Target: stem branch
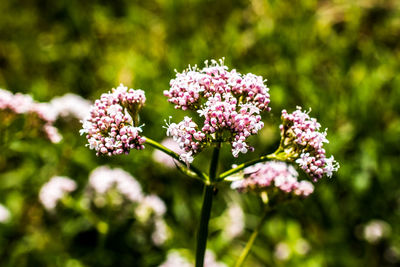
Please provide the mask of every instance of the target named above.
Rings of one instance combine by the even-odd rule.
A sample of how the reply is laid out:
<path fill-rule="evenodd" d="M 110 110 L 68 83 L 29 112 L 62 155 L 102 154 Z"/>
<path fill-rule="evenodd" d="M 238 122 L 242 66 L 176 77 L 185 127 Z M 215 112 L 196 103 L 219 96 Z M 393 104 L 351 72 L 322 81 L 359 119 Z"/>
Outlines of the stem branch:
<path fill-rule="evenodd" d="M 281 147 L 279 147 L 278 150 L 271 154 L 263 156 L 257 159 L 251 160 L 247 162 L 241 164 L 236 167 L 224 172 L 217 177 L 216 182 L 222 181 L 225 178 L 238 172 L 249 166 L 253 165 L 260 162 L 264 162 L 269 160 L 290 161 L 290 160 L 284 151 L 281 150 Z"/>
<path fill-rule="evenodd" d="M 146 144 L 148 144 L 156 149 L 157 149 L 165 153 L 184 165 L 185 166 L 187 166 L 186 161 L 185 163 L 182 159 L 181 161 L 179 154 L 176 153 L 166 147 L 155 141 L 147 137 L 145 137 L 146 140 Z M 203 172 L 194 166 L 193 165 L 189 165 L 188 168 L 190 170 L 196 174 L 201 180 L 207 184 L 209 180 L 209 177 Z"/>

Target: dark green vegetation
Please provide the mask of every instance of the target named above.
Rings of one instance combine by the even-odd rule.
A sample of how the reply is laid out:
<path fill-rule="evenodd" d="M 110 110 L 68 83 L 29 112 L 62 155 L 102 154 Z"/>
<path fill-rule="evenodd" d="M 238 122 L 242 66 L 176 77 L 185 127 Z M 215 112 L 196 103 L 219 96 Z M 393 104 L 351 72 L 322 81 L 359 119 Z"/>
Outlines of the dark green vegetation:
<path fill-rule="evenodd" d="M 189 64 L 202 65 L 205 59 L 225 57 L 227 65 L 243 73 L 251 72 L 266 78 L 271 94 L 271 114 L 264 114 L 265 127 L 259 136 L 251 138 L 256 152 L 233 159 L 227 146 L 222 147 L 220 171 L 227 170 L 231 165 L 274 151 L 279 141 L 280 110 L 285 108 L 291 111 L 298 105 L 312 108 L 312 114 L 328 130 L 328 154 L 333 154 L 342 167 L 332 179 L 324 179 L 317 183 L 315 193 L 305 200 L 284 205 L 267 221 L 247 261 L 248 266 L 394 266 L 400 262 L 400 4 L 396 0 L 319 1 L 186 1 L 74 1 L 38 1 L 0 1 L 0 88 L 31 94 L 37 100 L 45 102 L 56 96 L 71 92 L 93 100 L 123 81 L 128 87 L 145 89 L 147 101 L 141 115 L 145 135 L 159 141 L 165 137 L 164 121 L 170 114 L 176 122 L 184 116 L 184 112 L 175 110 L 162 94 L 175 74 L 174 69 L 181 71 Z M 202 187 L 200 182 L 188 179 L 178 171 L 166 169 L 152 161 L 152 149 L 134 151 L 128 156 L 97 158 L 94 152 L 85 147 L 85 138 L 79 135 L 80 123 L 59 121 L 57 125 L 65 139 L 57 146 L 40 139 L 15 140 L 1 144 L 0 165 L 0 203 L 8 207 L 12 214 L 11 222 L 0 225 L 0 266 L 112 266 L 155 266 L 162 262 L 169 248 L 186 248 L 193 251 L 195 246 L 195 232 L 200 214 Z M 47 213 L 37 200 L 40 187 L 53 175 L 66 175 L 77 181 L 79 186 L 77 194 L 82 191 L 91 170 L 102 164 L 121 167 L 134 175 L 141 183 L 144 191 L 159 195 L 168 205 L 166 220 L 173 234 L 172 239 L 159 248 L 134 239 L 135 233 L 128 221 L 121 223 L 110 219 L 108 236 L 100 240 L 96 229 L 74 212 L 61 207 L 56 215 Z M 210 221 L 208 248 L 214 250 L 218 259 L 229 266 L 233 265 L 262 212 L 261 202 L 255 195 L 238 195 L 226 186 L 221 187 L 213 201 L 212 219 L 220 216 L 229 201 L 240 202 L 246 214 L 246 230 L 242 236 L 229 242 L 220 237 L 220 229 L 225 227 L 216 219 Z M 373 219 L 383 220 L 390 225 L 391 234 L 374 244 L 363 239 L 363 226 Z M 291 250 L 288 260 L 278 260 L 275 247 L 284 241 Z M 206 169 L 212 151 L 207 151 L 193 163 Z M 305 239 L 308 244 L 307 252 L 297 248 Z"/>

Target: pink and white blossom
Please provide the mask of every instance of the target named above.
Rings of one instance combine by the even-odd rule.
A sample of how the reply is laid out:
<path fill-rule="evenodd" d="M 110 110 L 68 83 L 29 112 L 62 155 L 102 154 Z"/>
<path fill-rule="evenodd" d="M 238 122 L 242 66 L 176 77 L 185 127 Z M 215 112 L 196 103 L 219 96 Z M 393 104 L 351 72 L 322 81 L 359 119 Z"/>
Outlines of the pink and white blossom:
<path fill-rule="evenodd" d="M 175 104 L 175 108 L 185 110 L 196 110 L 199 116 L 203 121 L 202 126 L 198 126 L 191 118 L 187 117 L 181 122 L 177 124 L 173 123 L 168 125 L 167 135 L 173 137 L 185 151 L 183 157 L 191 160 L 193 156 L 213 142 L 231 142 L 233 156 L 237 158 L 239 154 L 255 150 L 246 142 L 249 136 L 257 134 L 264 126 L 259 112 L 271 110 L 268 106 L 270 101 L 269 90 L 266 86 L 262 77 L 251 74 L 242 75 L 235 70 L 229 70 L 222 60 L 218 61 L 212 60 L 210 66 L 206 60 L 204 69 L 197 68 L 197 66 L 191 67 L 181 73 L 177 73 L 175 79 L 171 80 L 169 90 L 164 91 L 164 95 L 168 98 L 169 102 Z M 193 152 L 187 157 L 189 151 Z M 189 125 L 184 122 L 190 121 Z"/>
<path fill-rule="evenodd" d="M 316 119 L 309 116 L 309 112 L 303 112 L 299 106 L 295 111 L 289 114 L 286 110 L 282 110 L 282 118 L 283 122 L 280 126 L 285 151 L 291 151 L 289 157 L 294 158 L 296 163 L 315 181 L 321 178 L 325 175 L 330 176 L 339 169 L 339 164 L 335 161 L 333 156 L 327 159 L 325 150 L 322 145 L 329 142 L 326 137 L 327 133 L 326 129 L 322 132 L 320 132 L 321 125 L 317 121 Z"/>
<path fill-rule="evenodd" d="M 137 123 L 137 114 L 144 104 L 146 99 L 143 90 L 137 90 L 129 89 L 121 84 L 120 86 L 108 93 L 102 94 L 100 99 L 96 100 L 90 111 L 90 115 L 83 120 L 83 127 L 80 131 L 81 134 L 86 134 L 89 143 L 88 148 L 96 150 L 97 155 L 107 155 L 109 156 L 121 154 L 128 154 L 131 149 L 144 149 L 145 138 L 141 136 L 142 128 L 134 123 Z"/>

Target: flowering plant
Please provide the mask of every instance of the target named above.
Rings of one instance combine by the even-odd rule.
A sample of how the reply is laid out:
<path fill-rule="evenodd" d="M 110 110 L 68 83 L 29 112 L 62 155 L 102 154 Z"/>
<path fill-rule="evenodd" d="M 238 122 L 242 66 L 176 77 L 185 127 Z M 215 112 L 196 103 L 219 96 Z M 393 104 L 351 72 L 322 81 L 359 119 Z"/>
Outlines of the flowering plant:
<path fill-rule="evenodd" d="M 234 70 L 229 70 L 222 60 L 218 61 L 212 60 L 210 65 L 206 60 L 204 68 L 190 67 L 181 73 L 177 72 L 176 77 L 171 80 L 169 90 L 165 90 L 164 94 L 170 103 L 174 104 L 176 109 L 196 111 L 197 117 L 193 118 L 187 116 L 180 122 L 176 123 L 169 121 L 166 127 L 166 135 L 172 138 L 179 146 L 180 154 L 176 153 L 159 143 L 142 135 L 143 130 L 139 120 L 139 113 L 146 100 L 144 91 L 131 89 L 122 85 L 101 96 L 92 107 L 89 115 L 84 119 L 81 134 L 86 134 L 90 149 L 94 149 L 98 155 L 112 156 L 123 153 L 127 154 L 133 149 L 142 150 L 148 144 L 173 158 L 180 169 L 189 176 L 201 180 L 204 184 L 203 204 L 197 238 L 196 257 L 196 266 L 203 266 L 211 208 L 215 188 L 222 182 L 233 182 L 231 187 L 241 192 L 253 191 L 260 194 L 267 205 L 269 197 L 274 196 L 280 201 L 293 197 L 305 197 L 313 193 L 314 187 L 310 181 L 298 181 L 298 173 L 290 163 L 296 163 L 315 183 L 325 175 L 329 177 L 340 167 L 333 157 L 327 157 L 323 144 L 329 142 L 326 138 L 326 131 L 320 132 L 321 125 L 299 107 L 293 113 L 282 110 L 281 138 L 280 145 L 275 152 L 238 165 L 231 169 L 221 173 L 216 172 L 222 143 L 230 143 L 232 155 L 236 158 L 241 154 L 254 151 L 248 140 L 250 136 L 255 135 L 263 128 L 262 113 L 270 111 L 270 100 L 269 89 L 262 77 L 249 73 L 244 75 Z M 208 147 L 213 147 L 213 152 L 208 173 L 196 167 L 193 163 L 196 156 Z M 260 225 L 266 220 L 265 214 L 237 262 L 237 267 L 243 263 L 258 233 Z"/>

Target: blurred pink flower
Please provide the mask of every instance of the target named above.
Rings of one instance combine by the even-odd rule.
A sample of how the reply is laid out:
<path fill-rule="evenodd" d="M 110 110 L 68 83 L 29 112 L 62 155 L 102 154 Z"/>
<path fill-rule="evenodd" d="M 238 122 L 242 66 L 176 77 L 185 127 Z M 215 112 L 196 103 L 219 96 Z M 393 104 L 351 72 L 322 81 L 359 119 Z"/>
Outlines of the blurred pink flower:
<path fill-rule="evenodd" d="M 283 162 L 271 161 L 270 162 L 258 163 L 243 170 L 245 178 L 243 179 L 232 182 L 231 187 L 241 192 L 252 191 L 252 190 L 261 191 L 276 188 L 286 193 L 294 193 L 295 195 L 306 196 L 310 195 L 314 191 L 314 187 L 309 181 L 298 181 L 298 174 L 292 166 Z"/>

